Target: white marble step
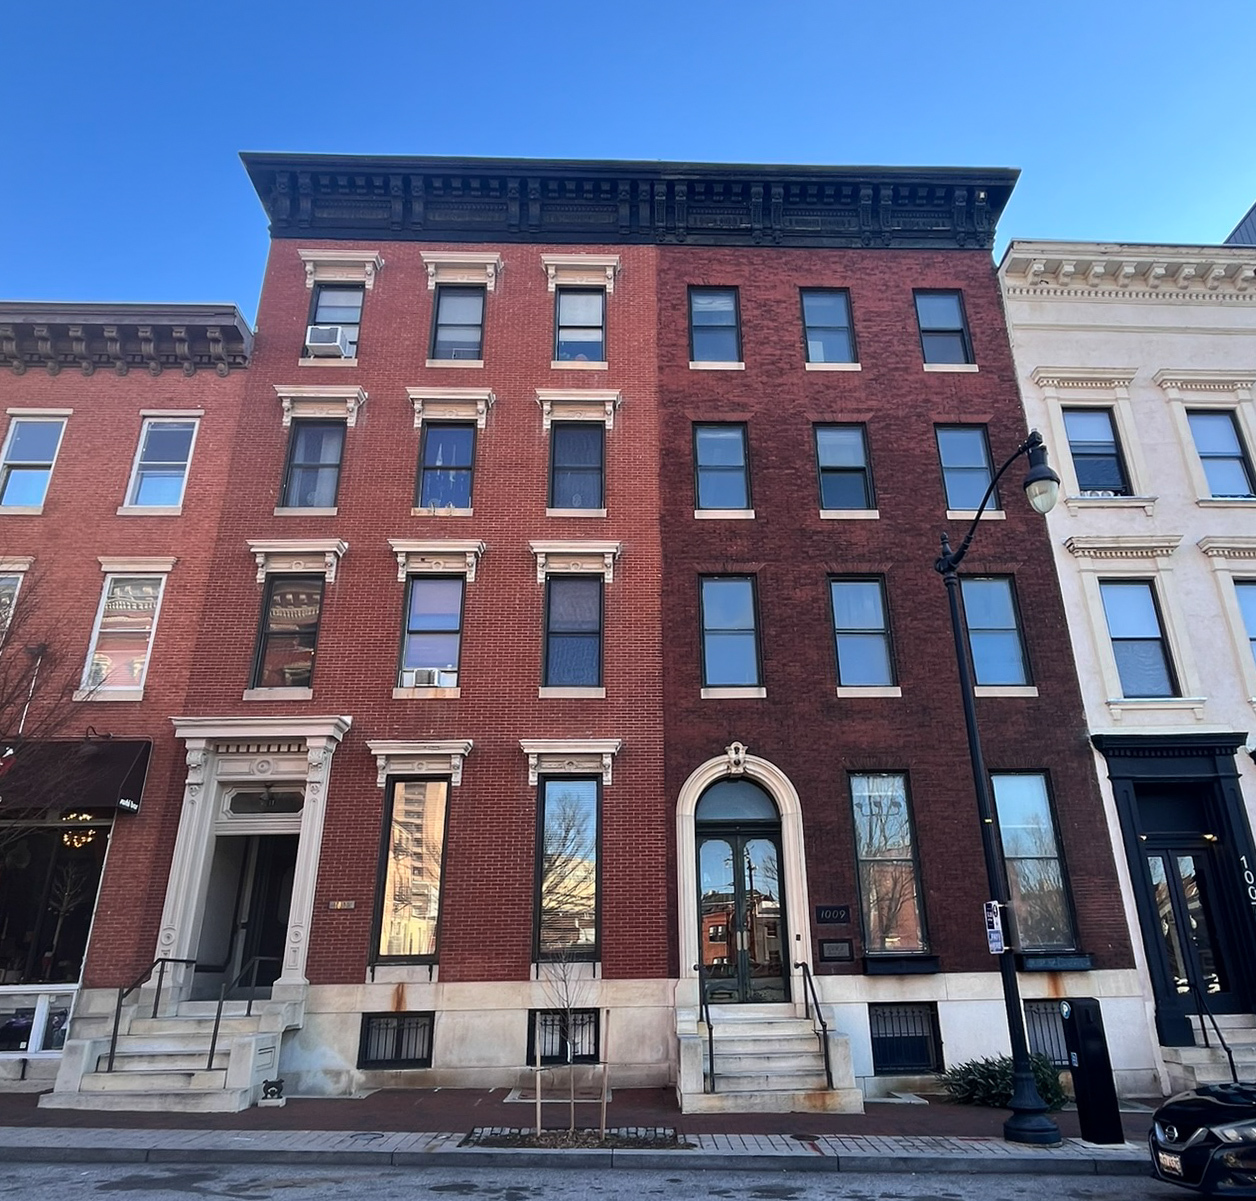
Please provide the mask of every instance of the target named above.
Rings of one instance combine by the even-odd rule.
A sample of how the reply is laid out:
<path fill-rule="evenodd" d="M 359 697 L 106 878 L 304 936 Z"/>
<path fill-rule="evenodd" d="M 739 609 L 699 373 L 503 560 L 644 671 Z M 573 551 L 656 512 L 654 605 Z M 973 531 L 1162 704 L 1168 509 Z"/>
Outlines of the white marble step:
<path fill-rule="evenodd" d="M 239 1112 L 249 1107 L 250 1090 L 246 1088 L 229 1089 L 217 1088 L 211 1090 L 162 1092 L 126 1091 L 44 1093 L 40 1099 L 40 1108 L 70 1109 L 96 1111 L 128 1111 L 189 1113 L 208 1112 Z"/>
<path fill-rule="evenodd" d="M 822 1088 L 817 1090 L 794 1091 L 778 1090 L 759 1092 L 742 1092 L 686 1093 L 682 1099 L 683 1113 L 735 1113 L 768 1112 L 776 1113 L 863 1112 L 863 1094 L 858 1090 L 830 1090 Z"/>
<path fill-rule="evenodd" d="M 84 1074 L 80 1086 L 82 1092 L 133 1092 L 138 1090 L 157 1092 L 225 1090 L 226 1069 L 206 1070 L 202 1068 L 182 1070 L 177 1069 L 124 1072 L 99 1072 Z"/>
<path fill-rule="evenodd" d="M 175 1070 L 202 1070 L 208 1067 L 208 1046 L 201 1050 L 187 1048 L 176 1050 L 165 1049 L 156 1051 L 132 1049 L 119 1046 L 115 1055 L 114 1072 L 125 1072 Z M 215 1050 L 213 1068 L 226 1070 L 230 1052 L 221 1046 Z M 107 1053 L 98 1057 L 96 1072 L 107 1072 L 109 1057 Z"/>
<path fill-rule="evenodd" d="M 155 1036 L 178 1035 L 190 1036 L 204 1035 L 206 1047 L 214 1029 L 214 1019 L 212 1015 L 208 1017 L 187 1017 L 133 1018 L 130 1024 L 129 1033 L 134 1036 Z M 253 1034 L 261 1031 L 258 1015 L 249 1018 L 241 1016 L 231 1017 L 224 1016 L 219 1027 L 219 1036 Z"/>

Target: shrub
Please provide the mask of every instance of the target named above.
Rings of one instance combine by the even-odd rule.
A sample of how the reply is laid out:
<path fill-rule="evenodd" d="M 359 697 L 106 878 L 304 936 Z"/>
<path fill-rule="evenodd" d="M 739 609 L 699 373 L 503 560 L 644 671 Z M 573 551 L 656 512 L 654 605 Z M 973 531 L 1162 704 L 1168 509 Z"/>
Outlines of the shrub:
<path fill-rule="evenodd" d="M 943 1078 L 944 1087 L 953 1099 L 961 1103 L 1000 1108 L 1010 1107 L 1013 1085 L 1013 1066 L 1011 1058 L 1005 1056 L 968 1061 L 951 1068 Z M 1033 1054 L 1030 1058 L 1034 1078 L 1039 1094 L 1050 1110 L 1061 1109 L 1067 1098 L 1060 1081 L 1058 1067 L 1045 1055 Z"/>

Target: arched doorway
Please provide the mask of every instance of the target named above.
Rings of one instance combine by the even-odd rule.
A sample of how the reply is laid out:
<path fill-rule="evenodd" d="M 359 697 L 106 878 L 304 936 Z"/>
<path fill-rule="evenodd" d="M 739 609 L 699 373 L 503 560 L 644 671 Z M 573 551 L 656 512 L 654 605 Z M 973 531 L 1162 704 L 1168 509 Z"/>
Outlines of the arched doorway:
<path fill-rule="evenodd" d="M 789 977 L 787 923 L 783 894 L 780 814 L 769 792 L 751 779 L 725 778 L 709 785 L 699 798 L 694 815 L 697 857 L 699 961 L 702 965 L 708 1000 L 712 1003 L 777 1003 L 789 1000 Z"/>

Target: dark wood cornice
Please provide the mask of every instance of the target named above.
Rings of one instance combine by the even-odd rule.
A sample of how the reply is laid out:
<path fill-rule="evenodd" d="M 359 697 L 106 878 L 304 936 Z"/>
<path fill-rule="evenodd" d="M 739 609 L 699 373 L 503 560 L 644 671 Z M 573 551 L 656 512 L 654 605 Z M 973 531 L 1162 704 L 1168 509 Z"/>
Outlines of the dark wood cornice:
<path fill-rule="evenodd" d="M 565 244 L 668 244 L 875 248 L 988 248 L 1019 172 L 1007 169 L 794 166 L 244 153 L 241 157 L 269 217 L 273 238 L 407 240 L 437 242 L 537 242 Z"/>
<path fill-rule="evenodd" d="M 162 305 L 19 302 L 0 302 L 0 368 L 7 367 L 20 376 L 32 368 L 42 368 L 54 375 L 64 368 L 90 375 L 98 368 L 110 369 L 123 376 L 133 367 L 157 375 L 168 368 L 192 375 L 200 368 L 213 368 L 221 377 L 249 365 L 254 335 L 238 309 L 230 305 Z"/>

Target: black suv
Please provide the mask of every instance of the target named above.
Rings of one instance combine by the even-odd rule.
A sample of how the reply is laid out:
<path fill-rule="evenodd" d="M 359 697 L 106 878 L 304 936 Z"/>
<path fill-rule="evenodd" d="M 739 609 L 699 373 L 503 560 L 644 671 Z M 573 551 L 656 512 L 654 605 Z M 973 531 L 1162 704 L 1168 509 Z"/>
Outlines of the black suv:
<path fill-rule="evenodd" d="M 1156 1111 L 1149 1141 L 1155 1175 L 1162 1180 L 1216 1196 L 1256 1198 L 1256 1082 L 1206 1085 L 1172 1097 Z"/>

